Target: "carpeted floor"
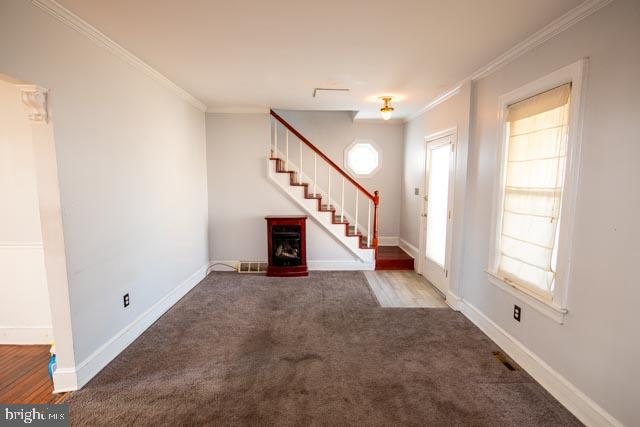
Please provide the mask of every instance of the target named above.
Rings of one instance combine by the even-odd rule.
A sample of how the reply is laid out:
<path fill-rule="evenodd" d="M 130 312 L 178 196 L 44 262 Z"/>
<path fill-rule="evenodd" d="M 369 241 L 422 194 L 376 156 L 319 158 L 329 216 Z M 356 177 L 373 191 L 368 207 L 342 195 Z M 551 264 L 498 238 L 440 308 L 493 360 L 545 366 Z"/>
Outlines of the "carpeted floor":
<path fill-rule="evenodd" d="M 499 348 L 463 316 L 446 308 L 381 308 L 377 304 L 361 272 L 313 272 L 309 278 L 285 279 L 230 273 L 212 273 L 140 337 L 92 381 L 69 398 L 73 425 L 283 425 L 287 426 L 326 425 L 473 425 L 500 426 L 579 425 L 578 421 L 522 370 L 510 371 L 491 354 Z"/>

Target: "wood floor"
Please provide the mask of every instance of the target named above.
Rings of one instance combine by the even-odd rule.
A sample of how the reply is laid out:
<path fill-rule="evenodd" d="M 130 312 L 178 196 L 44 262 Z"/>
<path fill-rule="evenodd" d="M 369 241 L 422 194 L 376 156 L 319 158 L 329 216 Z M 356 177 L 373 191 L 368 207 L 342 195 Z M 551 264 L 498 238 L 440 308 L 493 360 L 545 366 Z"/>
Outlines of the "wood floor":
<path fill-rule="evenodd" d="M 0 403 L 20 403 L 25 404 L 60 403 L 65 400 L 68 394 L 52 394 L 53 387 L 48 374 L 48 367 L 50 346 L 46 345 L 27 346 L 7 345 L 0 345 Z"/>
<path fill-rule="evenodd" d="M 379 246 L 378 249 L 376 259 L 376 270 L 414 270 L 414 260 L 411 256 L 398 246 Z"/>
<path fill-rule="evenodd" d="M 439 292 L 435 290 L 429 282 L 414 271 L 366 271 L 365 275 L 371 288 L 382 307 L 403 307 L 410 308 L 423 307 L 434 308 L 447 307 L 447 305 Z"/>

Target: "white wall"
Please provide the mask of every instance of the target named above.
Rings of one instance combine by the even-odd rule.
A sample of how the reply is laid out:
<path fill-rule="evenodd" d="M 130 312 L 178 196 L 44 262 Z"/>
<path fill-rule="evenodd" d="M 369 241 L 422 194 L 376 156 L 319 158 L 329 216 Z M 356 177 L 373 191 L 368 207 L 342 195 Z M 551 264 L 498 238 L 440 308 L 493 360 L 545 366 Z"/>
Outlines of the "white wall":
<path fill-rule="evenodd" d="M 33 149 L 30 125 L 24 113 L 18 88 L 13 84 L 0 80 L 0 198 L 3 207 L 0 211 L 0 300 L 0 344 L 46 344 L 52 340 L 52 325 L 45 271 Z"/>
<path fill-rule="evenodd" d="M 388 122 L 368 120 L 352 120 L 351 113 L 346 111 L 326 112 L 277 110 L 281 116 L 344 170 L 348 171 L 344 165 L 344 149 L 356 139 L 371 139 L 382 151 L 382 160 L 380 169 L 371 177 L 353 177 L 371 193 L 377 189 L 380 193 L 379 222 L 379 236 L 397 238 L 400 233 L 400 208 L 401 200 L 400 193 L 403 162 L 403 123 L 395 121 Z M 339 203 L 340 177 L 336 173 L 332 181 L 332 198 Z M 366 226 L 366 200 L 361 197 L 359 207 L 359 224 Z M 306 169 L 305 165 L 312 166 L 311 152 L 303 163 L 304 173 L 311 173 L 312 169 Z M 354 202 L 345 201 L 352 215 L 355 211 Z M 321 183 L 325 182 L 324 174 L 318 179 Z M 297 153 L 296 148 L 292 152 Z"/>
<path fill-rule="evenodd" d="M 425 184 L 425 166 L 426 144 L 425 137 L 453 128 L 456 136 L 456 168 L 453 186 L 454 190 L 452 240 L 454 251 L 449 269 L 451 273 L 451 282 L 450 291 L 457 295 L 461 292 L 458 288 L 461 265 L 461 256 L 464 243 L 464 224 L 468 153 L 469 149 L 469 138 L 471 90 L 471 84 L 468 80 L 460 88 L 457 94 L 405 124 L 404 137 L 404 165 L 402 178 L 400 235 L 403 247 L 407 246 L 414 251 L 414 257 L 420 246 L 420 224 L 423 207 L 423 198 L 426 193 Z M 419 195 L 415 194 L 415 188 L 419 188 Z"/>
<path fill-rule="evenodd" d="M 266 158 L 270 135 L 270 116 L 266 114 L 206 114 L 209 203 L 209 245 L 210 259 L 216 261 L 257 260 L 267 261 L 267 248 L 266 215 L 283 215 L 304 214 L 304 212 L 268 179 Z M 307 224 L 307 257 L 309 264 L 317 267 L 329 262 L 353 262 L 354 256 L 309 217 Z"/>
<path fill-rule="evenodd" d="M 208 262 L 207 233 L 207 205 L 204 113 L 104 48 L 25 1 L 9 0 L 0 3 L 0 68 L 8 75 L 50 89 L 64 229 L 75 364 L 81 366 L 103 350 L 103 346 Z M 121 299 L 126 292 L 131 295 L 131 306 L 125 310 Z M 75 366 L 65 366 L 71 358 L 60 360 L 60 368 L 73 370 Z"/>
<path fill-rule="evenodd" d="M 640 3 L 632 0 L 618 0 L 485 78 L 473 83 L 471 98 L 471 135 L 465 211 L 463 268 L 461 282 L 463 299 L 489 320 L 514 338 L 607 412 L 625 425 L 640 425 L 640 414 L 637 403 L 640 392 L 640 336 L 635 315 L 640 296 L 637 266 L 640 256 L 640 227 L 637 219 L 640 203 L 639 183 L 640 135 L 640 85 L 637 80 L 640 73 Z M 569 311 L 564 324 L 560 325 L 489 282 L 484 271 L 488 263 L 494 178 L 498 167 L 496 158 L 499 97 L 583 57 L 589 57 L 582 149 L 574 241 L 572 273 L 567 301 Z M 405 186 L 414 184 L 418 164 L 413 165 L 411 146 L 427 131 L 412 122 L 407 125 L 407 144 Z M 461 109 L 451 108 L 458 100 L 452 99 L 424 117 L 428 127 L 442 122 L 436 115 L 446 115 L 449 123 L 458 122 Z M 415 205 L 409 196 L 403 206 L 402 236 L 415 236 Z M 522 305 L 522 321 L 518 323 L 512 319 L 513 304 Z M 581 400 L 575 393 L 570 399 Z"/>

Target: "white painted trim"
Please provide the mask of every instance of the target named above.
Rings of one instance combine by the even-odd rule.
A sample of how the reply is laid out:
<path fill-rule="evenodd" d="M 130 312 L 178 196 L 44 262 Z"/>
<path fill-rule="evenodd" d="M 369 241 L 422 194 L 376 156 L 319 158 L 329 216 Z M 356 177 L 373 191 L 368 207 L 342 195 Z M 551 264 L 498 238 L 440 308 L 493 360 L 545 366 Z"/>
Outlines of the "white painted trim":
<path fill-rule="evenodd" d="M 413 257 L 415 261 L 416 260 L 418 256 L 419 252 L 418 248 L 417 248 L 413 245 L 407 241 L 401 238 L 399 238 L 399 242 L 398 246 L 403 250 Z"/>
<path fill-rule="evenodd" d="M 496 275 L 489 271 L 485 271 L 489 282 L 523 302 L 523 303 L 560 324 L 564 324 L 564 319 L 568 311 L 566 308 L 562 308 L 554 304 L 549 301 L 545 301 L 534 295 L 527 292 L 526 289 L 517 287 L 511 284 L 506 282 Z"/>
<path fill-rule="evenodd" d="M 383 150 L 373 139 L 369 138 L 355 138 L 352 142 L 345 147 L 343 151 L 343 164 L 344 168 L 348 171 L 350 175 L 356 178 L 370 178 L 376 175 L 380 170 L 382 166 L 383 160 Z M 348 154 L 351 149 L 358 144 L 368 144 L 372 146 L 378 155 L 378 164 L 370 173 L 366 174 L 358 174 L 352 169 L 348 163 Z"/>
<path fill-rule="evenodd" d="M 97 374 L 137 338 L 159 318 L 182 298 L 186 294 L 205 278 L 209 263 L 201 267 L 189 277 L 152 306 L 140 315 L 131 323 L 121 330 L 84 360 L 74 367 L 65 369 L 59 368 L 54 372 L 55 392 L 57 393 L 76 390 L 82 387 Z"/>
<path fill-rule="evenodd" d="M 368 263 L 355 260 L 350 261 L 348 260 L 339 260 L 335 261 L 327 260 L 308 260 L 307 263 L 309 271 L 371 271 L 375 270 L 375 263 Z"/>
<path fill-rule="evenodd" d="M 136 56 L 117 43 L 93 26 L 54 0 L 31 0 L 32 4 L 57 19 L 64 24 L 85 36 L 98 45 L 106 49 L 135 68 L 142 72 L 173 92 L 178 96 L 204 113 L 207 109 L 206 105 L 193 96 Z"/>
<path fill-rule="evenodd" d="M 461 302 L 461 312 L 508 354 L 516 362 L 554 397 L 587 426 L 612 426 L 620 427 L 624 425 L 616 419 L 549 365 L 545 361 L 508 333 L 468 301 L 464 299 Z"/>
<path fill-rule="evenodd" d="M 0 345 L 31 345 L 50 344 L 53 340 L 53 330 L 51 326 L 26 326 L 22 327 L 10 326 L 0 326 Z"/>
<path fill-rule="evenodd" d="M 378 239 L 378 245 L 381 246 L 399 246 L 399 242 L 400 240 L 399 236 L 379 236 Z"/>
<path fill-rule="evenodd" d="M 499 100 L 498 113 L 497 139 L 499 148 L 496 152 L 497 172 L 494 179 L 493 198 L 488 264 L 486 271 L 494 278 L 490 281 L 505 290 L 517 290 L 531 297 L 539 299 L 542 305 L 538 304 L 532 307 L 540 307 L 543 312 L 562 325 L 567 306 L 567 291 L 571 281 L 571 258 L 574 234 L 573 230 L 579 180 L 579 171 L 581 147 L 581 138 L 584 104 L 583 88 L 585 83 L 587 59 L 583 58 L 501 96 Z M 568 137 L 565 173 L 563 184 L 558 245 L 555 285 L 553 293 L 539 294 L 523 285 L 515 283 L 515 287 L 501 285 L 502 280 L 497 274 L 499 258 L 501 233 L 500 225 L 502 223 L 508 142 L 507 137 L 507 124 L 505 118 L 507 106 L 566 83 L 571 83 L 571 102 L 569 108 Z M 550 304 L 565 312 L 560 314 L 541 308 Z"/>
<path fill-rule="evenodd" d="M 430 110 L 446 101 L 456 95 L 461 91 L 464 82 L 460 82 L 452 88 L 439 95 L 436 97 L 426 105 L 416 112 L 408 116 L 404 121 L 408 122 L 418 117 L 424 113 Z"/>
<path fill-rule="evenodd" d="M 448 141 L 436 144 L 436 146 L 440 146 L 444 144 L 450 144 L 452 148 L 452 153 L 450 159 L 450 167 L 449 178 L 450 182 L 448 200 L 451 216 L 447 222 L 447 245 L 445 257 L 445 265 L 442 266 L 443 272 L 451 269 L 451 265 L 458 265 L 452 258 L 454 253 L 453 248 L 453 230 L 454 220 L 458 215 L 455 205 L 455 184 L 457 172 L 457 165 L 458 127 L 454 126 L 429 134 L 424 137 L 424 154 L 422 161 L 424 166 L 422 176 L 422 197 L 420 202 L 419 231 L 419 248 L 417 253 L 421 254 L 416 260 L 416 271 L 428 280 L 443 293 L 445 291 L 437 287 L 433 277 L 429 279 L 425 273 L 426 268 L 425 261 L 425 256 L 421 256 L 426 253 L 426 231 L 427 223 L 424 208 L 424 197 L 428 195 L 428 176 L 427 165 L 429 162 L 429 146 L 437 141 L 449 138 Z M 451 287 L 451 275 L 445 274 L 443 280 L 446 281 L 447 293 Z"/>
<path fill-rule="evenodd" d="M 271 108 L 267 107 L 211 107 L 206 110 L 206 114 L 269 114 Z"/>
<path fill-rule="evenodd" d="M 307 260 L 307 266 L 310 271 L 364 271 L 375 270 L 375 263 L 368 263 L 355 260 Z M 212 260 L 209 265 L 210 265 L 209 271 L 224 271 L 233 272 L 228 268 L 222 265 L 214 266 L 212 265 L 216 263 L 222 263 L 232 265 L 239 263 L 239 260 Z"/>
<path fill-rule="evenodd" d="M 314 220 L 317 224 L 323 228 L 337 241 L 364 263 L 367 263 L 373 256 L 373 249 L 368 249 L 356 248 L 348 243 L 346 239 L 353 239 L 353 237 L 346 236 L 344 233 L 339 233 L 333 228 L 329 226 L 318 217 L 328 212 L 319 211 L 317 208 L 311 208 L 299 197 L 295 195 L 291 189 L 296 186 L 292 186 L 288 183 L 284 184 L 277 178 L 278 172 L 275 171 L 275 164 L 270 159 L 266 159 L 267 163 L 267 176 L 279 189 L 306 212 L 310 218 Z"/>
<path fill-rule="evenodd" d="M 0 250 L 5 250 L 28 249 L 34 249 L 41 250 L 44 248 L 42 242 L 0 242 Z"/>
<path fill-rule="evenodd" d="M 231 272 L 235 271 L 228 266 L 236 266 L 240 264 L 240 260 L 210 260 L 207 272 L 218 271 L 225 272 Z M 237 266 L 236 269 L 237 272 Z"/>
<path fill-rule="evenodd" d="M 406 123 L 418 117 L 425 112 L 431 109 L 455 95 L 459 92 L 459 89 L 466 80 L 476 81 L 488 76 L 540 45 L 568 29 L 577 23 L 596 12 L 607 5 L 614 0 L 586 0 L 549 24 L 483 66 L 454 86 L 436 97 L 426 105 L 415 113 L 408 116 L 404 121 Z"/>
<path fill-rule="evenodd" d="M 463 299 L 454 293 L 450 290 L 447 291 L 445 303 L 446 302 L 454 311 L 461 311 L 461 307 L 463 300 Z"/>

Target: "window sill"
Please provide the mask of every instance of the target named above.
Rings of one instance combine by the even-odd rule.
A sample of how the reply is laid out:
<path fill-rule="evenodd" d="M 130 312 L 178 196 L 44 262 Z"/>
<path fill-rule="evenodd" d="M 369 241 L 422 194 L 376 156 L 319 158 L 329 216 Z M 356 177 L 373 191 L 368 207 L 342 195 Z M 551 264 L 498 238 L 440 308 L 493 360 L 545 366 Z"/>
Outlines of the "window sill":
<path fill-rule="evenodd" d="M 550 318 L 559 324 L 563 324 L 565 316 L 568 312 L 567 308 L 562 308 L 552 302 L 546 301 L 533 294 L 528 292 L 505 281 L 489 270 L 485 270 L 488 277 L 489 282 L 506 292 L 512 295 L 521 301 L 542 314 Z"/>

